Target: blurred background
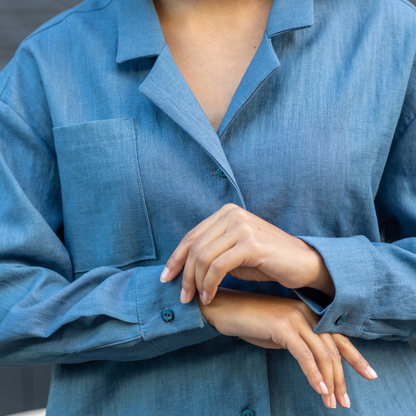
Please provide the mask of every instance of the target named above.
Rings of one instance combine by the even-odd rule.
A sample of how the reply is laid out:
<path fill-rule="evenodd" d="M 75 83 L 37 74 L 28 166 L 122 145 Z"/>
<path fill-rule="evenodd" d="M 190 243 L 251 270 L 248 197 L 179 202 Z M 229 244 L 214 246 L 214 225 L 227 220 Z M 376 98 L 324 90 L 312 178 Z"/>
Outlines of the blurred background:
<path fill-rule="evenodd" d="M 32 32 L 42 24 L 59 13 L 80 3 L 82 0 L 0 0 L 0 72 L 13 56 L 19 44 Z M 52 368 L 51 365 L 27 368 L 0 368 L 0 416 L 23 411 L 45 407 L 47 399 Z M 411 341 L 412 346 L 416 349 L 416 341 Z M 416 0 L 411 1 L 416 5 Z"/>
<path fill-rule="evenodd" d="M 63 11 L 81 3 L 81 0 L 0 0 L 0 72 L 13 56 L 19 44 L 31 33 L 46 21 Z M 25 368 L 0 368 L 0 416 L 45 407 L 48 395 L 52 366 L 40 366 Z"/>
<path fill-rule="evenodd" d="M 31 33 L 46 21 L 63 11 L 81 3 L 81 0 L 0 0 L 0 71 L 4 67 L 13 56 L 16 49 L 21 42 Z"/>

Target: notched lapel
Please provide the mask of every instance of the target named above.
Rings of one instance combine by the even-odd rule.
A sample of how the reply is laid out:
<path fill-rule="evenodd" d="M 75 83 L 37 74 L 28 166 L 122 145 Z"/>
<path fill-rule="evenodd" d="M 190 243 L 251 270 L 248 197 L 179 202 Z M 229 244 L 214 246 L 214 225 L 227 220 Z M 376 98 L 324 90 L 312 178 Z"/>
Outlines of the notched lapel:
<path fill-rule="evenodd" d="M 280 65 L 280 64 L 270 39 L 265 33 L 257 51 L 245 73 L 233 97 L 218 131 L 218 136 L 221 137 L 221 136 L 234 117 L 255 92 L 263 81 L 267 79 Z"/>
<path fill-rule="evenodd" d="M 171 53 L 167 44 L 165 44 L 152 69 L 139 88 L 139 92 L 145 96 L 164 112 L 181 127 L 196 141 L 201 145 L 204 150 L 216 163 L 228 177 L 238 193 L 244 207 L 244 202 L 233 173 L 224 152 L 218 136 L 205 114 L 198 101 L 175 63 Z"/>

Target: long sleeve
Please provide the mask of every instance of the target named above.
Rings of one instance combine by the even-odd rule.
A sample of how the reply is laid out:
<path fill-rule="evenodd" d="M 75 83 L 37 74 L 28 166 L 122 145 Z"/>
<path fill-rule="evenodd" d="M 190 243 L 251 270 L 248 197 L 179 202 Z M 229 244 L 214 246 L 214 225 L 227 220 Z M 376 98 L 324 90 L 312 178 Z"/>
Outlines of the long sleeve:
<path fill-rule="evenodd" d="M 0 105 L 0 366 L 19 366 L 46 363 L 76 363 L 94 360 L 128 361 L 145 359 L 210 339 L 219 334 L 204 321 L 196 301 L 188 305 L 181 305 L 179 298 L 181 278 L 163 286 L 159 279 L 164 264 L 142 267 L 95 267 L 78 277 L 74 273 L 72 260 L 64 243 L 62 204 L 60 178 L 52 137 L 52 125 L 42 84 L 33 60 L 20 58 L 22 62 L 14 62 L 13 79 L 10 81 L 10 65 L 0 79 L 3 90 Z M 162 314 L 168 312 L 167 318 Z"/>
<path fill-rule="evenodd" d="M 0 207 L 0 284 L 1 292 L 0 319 L 0 365 L 26 365 L 52 362 L 69 363 L 97 360 L 113 360 L 118 361 L 146 359 L 185 346 L 204 341 L 217 335 L 215 330 L 204 324 L 196 301 L 189 305 L 183 305 L 179 302 L 180 278 L 168 285 L 160 284 L 159 277 L 164 266 L 146 267 L 137 267 L 124 271 L 116 268 L 104 267 L 94 269 L 72 282 L 71 262 L 65 247 L 45 219 L 29 200 L 1 156 L 0 162 L 0 193 L 2 200 Z M 162 319 L 163 310 L 171 310 L 175 317 L 170 323 Z M 45 208 L 52 211 L 59 208 L 59 200 Z M 1 108 L 4 115 L 4 104 Z"/>
<path fill-rule="evenodd" d="M 317 332 L 340 332 L 346 335 L 368 339 L 403 340 L 416 337 L 416 69 L 413 65 L 402 111 L 375 200 L 375 205 L 383 242 L 373 242 L 363 236 L 343 238 L 301 237 L 304 241 L 316 248 L 322 256 L 334 281 L 336 292 L 333 302 L 325 307 L 319 306 L 314 297 L 301 290 L 296 293 L 323 317 L 316 328 Z"/>

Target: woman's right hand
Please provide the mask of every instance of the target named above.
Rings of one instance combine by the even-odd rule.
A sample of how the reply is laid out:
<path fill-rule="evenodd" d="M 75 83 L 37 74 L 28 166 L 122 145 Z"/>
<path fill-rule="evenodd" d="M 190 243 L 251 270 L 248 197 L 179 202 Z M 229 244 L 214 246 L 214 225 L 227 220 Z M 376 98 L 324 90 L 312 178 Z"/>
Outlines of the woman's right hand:
<path fill-rule="evenodd" d="M 242 339 L 257 346 L 270 349 L 287 349 L 298 362 L 313 389 L 321 395 L 326 408 L 336 408 L 336 401 L 344 408 L 350 407 L 350 401 L 347 392 L 341 361 L 341 356 L 361 375 L 366 379 L 374 380 L 377 376 L 368 363 L 344 335 L 334 333 L 316 334 L 312 332 L 319 320 L 318 316 L 302 301 L 259 294 L 249 293 L 219 288 L 218 292 L 210 305 L 204 305 L 199 302 L 202 313 L 207 321 L 221 333 L 228 336 L 237 336 Z"/>

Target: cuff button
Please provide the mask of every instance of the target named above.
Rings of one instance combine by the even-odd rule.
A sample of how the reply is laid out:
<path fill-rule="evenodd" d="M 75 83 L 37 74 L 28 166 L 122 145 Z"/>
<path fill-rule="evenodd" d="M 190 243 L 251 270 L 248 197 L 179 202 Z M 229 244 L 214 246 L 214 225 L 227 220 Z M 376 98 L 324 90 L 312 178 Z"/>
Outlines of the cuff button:
<path fill-rule="evenodd" d="M 162 319 L 167 323 L 172 323 L 174 319 L 174 315 L 173 311 L 169 309 L 165 309 L 162 313 Z"/>
<path fill-rule="evenodd" d="M 338 318 L 337 322 L 336 320 L 336 325 L 340 325 L 344 324 L 347 320 L 347 315 L 345 314 Z"/>

